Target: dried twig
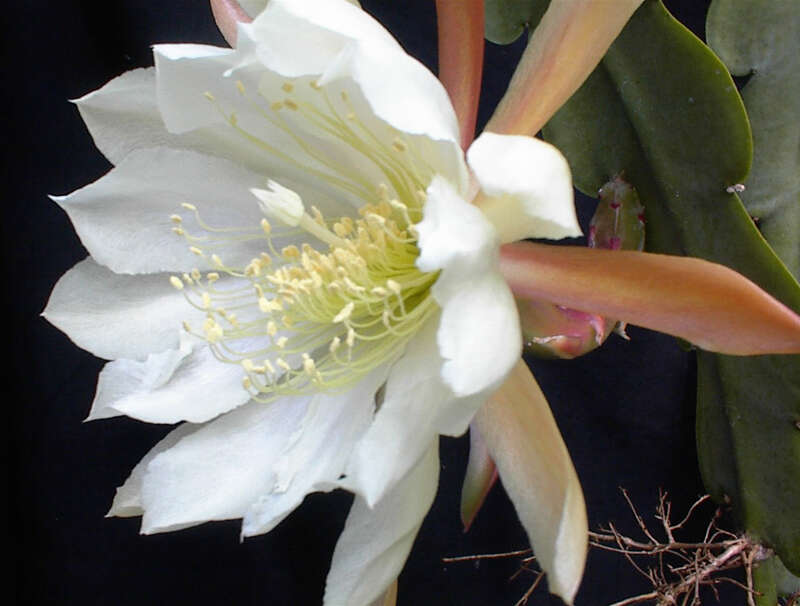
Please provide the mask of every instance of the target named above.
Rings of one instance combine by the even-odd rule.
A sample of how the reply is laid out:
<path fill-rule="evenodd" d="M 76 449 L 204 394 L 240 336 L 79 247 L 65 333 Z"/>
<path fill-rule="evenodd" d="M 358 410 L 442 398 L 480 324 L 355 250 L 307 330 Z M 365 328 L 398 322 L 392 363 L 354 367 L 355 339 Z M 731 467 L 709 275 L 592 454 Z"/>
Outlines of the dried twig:
<path fill-rule="evenodd" d="M 755 606 L 755 597 L 759 594 L 754 590 L 753 569 L 760 562 L 771 556 L 771 552 L 745 535 L 738 535 L 717 526 L 723 512 L 718 508 L 712 516 L 700 541 L 679 540 L 676 535 L 687 533 L 686 525 L 697 513 L 699 507 L 710 500 L 709 494 L 698 498 L 679 522 L 672 522 L 672 505 L 665 492 L 661 491 L 654 518 L 660 522 L 659 529 L 649 527 L 634 505 L 627 491 L 620 489 L 645 540 L 637 540 L 622 534 L 612 523 L 596 532 L 589 532 L 590 546 L 623 555 L 629 563 L 652 587 L 652 591 L 623 599 L 609 606 L 630 606 L 647 603 L 659 606 L 700 606 L 702 590 L 706 589 L 719 600 L 718 586 L 726 584 L 740 588 L 746 593 L 748 606 Z M 514 579 L 525 571 L 536 574 L 534 581 L 514 606 L 524 606 L 540 583 L 545 573 L 528 567 L 535 559 L 529 549 L 500 553 L 473 555 L 444 558 L 445 563 L 521 557 L 520 567 L 510 579 Z M 742 569 L 745 582 L 722 573 Z M 786 600 L 786 606 L 800 606 L 800 594 Z M 663 539 L 657 538 L 657 534 L 664 534 Z"/>

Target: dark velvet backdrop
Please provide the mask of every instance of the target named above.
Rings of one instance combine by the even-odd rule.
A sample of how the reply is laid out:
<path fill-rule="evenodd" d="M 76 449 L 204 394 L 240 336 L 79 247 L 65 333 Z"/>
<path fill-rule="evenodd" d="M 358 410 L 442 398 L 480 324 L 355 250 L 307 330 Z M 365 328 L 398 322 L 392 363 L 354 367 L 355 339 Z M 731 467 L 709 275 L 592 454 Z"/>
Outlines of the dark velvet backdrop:
<path fill-rule="evenodd" d="M 314 495 L 272 533 L 238 543 L 238 521 L 213 523 L 171 534 L 139 537 L 137 519 L 104 519 L 115 490 L 142 455 L 170 428 L 123 418 L 85 423 L 101 361 L 82 351 L 38 316 L 57 277 L 86 254 L 64 214 L 46 195 L 63 194 L 100 177 L 110 166 L 94 147 L 74 107 L 66 101 L 94 89 L 125 70 L 152 64 L 149 45 L 161 42 L 222 43 L 204 0 L 119 0 L 101 3 L 75 0 L 50 3 L 20 3 L 6 9 L 4 92 L 7 153 L 3 240 L 5 276 L 7 352 L 12 354 L 6 402 L 12 430 L 8 446 L 11 465 L 9 518 L 16 564 L 16 590 L 18 604 L 230 604 L 311 605 L 320 601 L 332 551 L 351 499 L 344 493 Z M 632 327 L 630 343 L 613 336 L 602 349 L 574 362 L 530 361 L 550 401 L 584 487 L 591 527 L 611 520 L 632 533 L 634 528 L 617 488 L 624 485 L 644 511 L 652 512 L 660 486 L 669 490 L 680 512 L 702 492 L 694 454 L 693 361 L 671 338 Z M 442 556 L 512 550 L 526 546 L 526 538 L 500 485 L 493 490 L 470 533 L 462 534 L 458 517 L 459 490 L 467 453 L 466 439 L 442 439 L 442 474 L 438 496 L 400 579 L 400 604 L 514 604 L 530 583 L 530 573 L 508 581 L 519 561 L 444 564 Z M 396 2 L 372 0 L 362 3 L 394 33 L 409 52 L 435 68 L 435 21 L 432 1 Z M 621 557 L 592 552 L 577 604 L 587 606 L 606 604 L 648 588 Z M 522 46 L 489 47 L 481 123 L 500 97 Z M 706 0 L 667 0 L 666 4 L 688 25 L 701 34 Z M 577 200 L 584 225 L 592 211 L 593 201 L 584 198 Z M 541 590 L 530 600 L 531 605 L 559 603 Z"/>

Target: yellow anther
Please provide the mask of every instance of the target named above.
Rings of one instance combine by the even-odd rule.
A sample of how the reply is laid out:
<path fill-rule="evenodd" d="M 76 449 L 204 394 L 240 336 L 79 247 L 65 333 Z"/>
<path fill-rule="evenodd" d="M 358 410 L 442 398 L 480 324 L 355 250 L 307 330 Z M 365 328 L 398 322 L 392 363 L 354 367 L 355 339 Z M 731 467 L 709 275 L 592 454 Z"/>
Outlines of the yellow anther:
<path fill-rule="evenodd" d="M 179 225 L 182 221 L 182 217 L 181 216 L 176 214 L 172 214 L 171 216 L 170 214 L 170 220 L 175 223 Z"/>
<path fill-rule="evenodd" d="M 246 94 L 246 90 L 244 85 L 241 80 L 237 80 L 235 84 L 239 93 L 242 95 Z"/>
<path fill-rule="evenodd" d="M 190 285 L 193 285 L 194 283 L 191 277 L 187 273 L 183 273 L 182 276 L 183 281 Z"/>
<path fill-rule="evenodd" d="M 176 276 L 171 276 L 170 278 L 170 282 L 172 286 L 178 290 L 183 290 L 184 288 L 184 284 L 180 278 Z"/>
<path fill-rule="evenodd" d="M 355 335 L 355 330 L 353 328 L 349 328 L 347 334 L 346 339 L 346 343 L 349 348 L 352 348 L 355 342 L 356 334 Z"/>
<path fill-rule="evenodd" d="M 190 246 L 192 247 L 189 247 L 190 252 L 198 256 L 202 256 L 204 255 L 203 251 L 199 248 L 194 246 Z"/>
<path fill-rule="evenodd" d="M 203 324 L 203 329 L 207 340 L 211 343 L 215 343 L 224 337 L 224 332 L 221 326 L 212 318 L 206 318 Z"/>
<path fill-rule="evenodd" d="M 272 260 L 270 256 L 266 253 L 262 252 L 259 257 L 260 260 L 262 264 L 262 266 L 269 266 L 272 264 Z"/>
<path fill-rule="evenodd" d="M 397 296 L 400 296 L 402 289 L 401 285 L 397 282 L 389 278 L 386 283 L 386 287 Z"/>
<path fill-rule="evenodd" d="M 396 151 L 401 152 L 405 152 L 408 148 L 407 144 L 405 142 L 398 138 L 397 138 L 393 141 L 392 146 Z"/>
<path fill-rule="evenodd" d="M 259 297 L 258 302 L 259 310 L 263 313 L 271 313 L 272 309 L 270 302 L 266 298 L 262 296 L 263 297 Z"/>
<path fill-rule="evenodd" d="M 294 88 L 293 84 L 289 82 L 285 82 L 281 87 L 284 92 L 289 93 L 293 92 Z"/>
<path fill-rule="evenodd" d="M 190 274 L 193 280 L 198 281 L 201 279 L 201 275 L 199 270 L 197 268 L 193 268 Z"/>
<path fill-rule="evenodd" d="M 214 102 L 217 100 L 216 99 L 212 93 L 208 91 L 207 91 L 203 93 L 204 97 L 210 101 Z"/>
<path fill-rule="evenodd" d="M 309 83 L 309 84 L 312 89 L 317 90 L 317 91 L 322 89 L 322 85 L 320 85 L 318 81 L 314 80 Z"/>
<path fill-rule="evenodd" d="M 279 347 L 277 348 L 284 349 L 288 341 L 288 339 L 286 336 L 282 336 L 277 339 L 276 344 Z"/>
<path fill-rule="evenodd" d="M 267 334 L 272 337 L 276 335 L 278 331 L 278 329 L 277 325 L 274 321 L 270 320 L 267 324 Z"/>
<path fill-rule="evenodd" d="M 271 374 L 275 374 L 275 369 L 271 362 L 266 359 L 263 361 L 263 365 L 266 371 Z"/>
<path fill-rule="evenodd" d="M 206 276 L 206 278 L 209 284 L 212 284 L 219 280 L 220 276 L 218 273 L 214 272 L 209 272 Z"/>
<path fill-rule="evenodd" d="M 182 327 L 185 332 L 189 333 L 191 332 L 191 328 L 190 324 L 186 321 L 183 321 L 182 323 Z"/>
<path fill-rule="evenodd" d="M 247 376 L 242 377 L 242 385 L 245 390 L 250 391 L 252 388 L 252 383 L 251 379 Z"/>
<path fill-rule="evenodd" d="M 316 366 L 314 360 L 310 357 L 308 353 L 303 353 L 302 355 L 304 371 L 310 376 L 315 376 L 316 372 Z"/>
<path fill-rule="evenodd" d="M 202 297 L 201 296 L 202 300 L 201 306 L 202 308 L 208 310 L 211 306 L 211 298 L 208 292 L 203 292 Z"/>
<path fill-rule="evenodd" d="M 329 352 L 332 354 L 336 352 L 339 348 L 341 343 L 341 339 L 339 337 L 335 337 L 331 342 L 329 348 Z"/>
<path fill-rule="evenodd" d="M 299 106 L 292 100 L 288 98 L 284 100 L 284 104 L 288 109 L 293 110 L 298 110 Z"/>
<path fill-rule="evenodd" d="M 268 222 L 266 218 L 262 218 L 260 224 L 263 231 L 266 235 L 270 235 L 271 233 L 271 226 L 269 222 Z"/>
<path fill-rule="evenodd" d="M 324 218 L 321 212 L 316 206 L 312 205 L 311 208 L 311 214 L 314 221 L 320 225 L 324 227 L 325 223 Z"/>
<path fill-rule="evenodd" d="M 195 211 L 197 210 L 196 206 L 190 203 L 184 202 L 180 204 L 183 208 L 191 211 Z"/>
<path fill-rule="evenodd" d="M 212 254 L 211 259 L 212 263 L 218 268 L 223 268 L 224 264 L 221 259 L 217 254 Z"/>
<path fill-rule="evenodd" d="M 172 232 L 179 236 L 184 236 L 185 234 L 185 230 L 181 227 L 172 227 Z"/>
<path fill-rule="evenodd" d="M 294 245 L 285 246 L 281 251 L 282 256 L 288 260 L 292 260 L 299 259 L 300 255 L 299 249 Z"/>
<path fill-rule="evenodd" d="M 370 292 L 374 295 L 382 298 L 387 296 L 388 292 L 387 290 L 382 287 L 378 286 L 377 287 L 373 287 Z"/>
<path fill-rule="evenodd" d="M 274 111 L 279 111 L 283 109 L 284 105 L 282 102 L 278 101 L 271 103 L 270 108 Z"/>
<path fill-rule="evenodd" d="M 245 371 L 250 373 L 255 371 L 255 366 L 252 360 L 250 359 L 245 359 L 241 361 L 241 365 L 244 369 Z"/>
<path fill-rule="evenodd" d="M 340 323 L 349 319 L 354 309 L 355 304 L 352 300 L 345 305 L 342 309 L 333 319 L 333 323 Z"/>
<path fill-rule="evenodd" d="M 292 328 L 292 327 L 294 323 L 292 319 L 288 316 L 284 315 L 281 319 L 282 324 L 287 328 Z"/>

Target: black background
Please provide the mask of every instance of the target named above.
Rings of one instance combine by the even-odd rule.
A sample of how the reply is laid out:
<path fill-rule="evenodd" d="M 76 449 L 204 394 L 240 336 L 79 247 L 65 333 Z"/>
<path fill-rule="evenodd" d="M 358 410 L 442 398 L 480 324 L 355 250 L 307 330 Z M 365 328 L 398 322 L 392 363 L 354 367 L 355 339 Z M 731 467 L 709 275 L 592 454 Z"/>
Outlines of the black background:
<path fill-rule="evenodd" d="M 15 3 L 5 13 L 3 89 L 5 145 L 3 239 L 6 352 L 10 353 L 5 404 L 12 431 L 8 446 L 12 549 L 16 562 L 15 587 L 19 604 L 319 604 L 336 537 L 342 528 L 351 497 L 344 493 L 313 495 L 272 533 L 238 543 L 238 521 L 213 523 L 175 533 L 145 537 L 138 535 L 138 519 L 104 519 L 116 487 L 124 481 L 131 468 L 169 428 L 123 418 L 85 423 L 101 361 L 80 350 L 38 316 L 57 277 L 86 255 L 66 216 L 46 195 L 66 193 L 100 177 L 111 167 L 94 146 L 69 98 L 77 98 L 126 70 L 152 64 L 149 45 L 166 41 L 223 44 L 203 0 L 114 0 L 98 3 L 65 0 L 57 2 Z M 577 361 L 531 361 L 551 404 L 585 490 L 591 527 L 611 521 L 632 534 L 636 531 L 618 489 L 624 485 L 642 510 L 651 516 L 660 488 L 668 489 L 677 511 L 683 511 L 703 490 L 697 474 L 694 444 L 694 361 L 670 338 L 633 327 L 630 343 L 613 336 L 603 348 Z M 526 538 L 500 485 L 490 494 L 471 531 L 463 535 L 458 518 L 459 489 L 467 454 L 466 439 L 442 439 L 442 472 L 439 492 L 400 580 L 400 604 L 514 604 L 532 580 L 530 572 L 508 581 L 520 563 L 513 559 L 479 563 L 442 563 L 441 557 L 525 548 Z M 410 53 L 435 69 L 435 18 L 432 0 L 401 2 L 372 0 L 362 4 L 389 28 Z M 592 551 L 577 605 L 604 605 L 650 588 L 621 557 Z M 481 125 L 499 98 L 522 49 L 520 43 L 507 47 L 488 46 Z M 667 7 L 700 36 L 708 1 L 666 0 Z M 577 200 L 584 225 L 593 208 L 593 201 L 583 198 Z M 560 603 L 539 589 L 529 604 Z M 722 603 L 744 603 L 741 594 Z"/>

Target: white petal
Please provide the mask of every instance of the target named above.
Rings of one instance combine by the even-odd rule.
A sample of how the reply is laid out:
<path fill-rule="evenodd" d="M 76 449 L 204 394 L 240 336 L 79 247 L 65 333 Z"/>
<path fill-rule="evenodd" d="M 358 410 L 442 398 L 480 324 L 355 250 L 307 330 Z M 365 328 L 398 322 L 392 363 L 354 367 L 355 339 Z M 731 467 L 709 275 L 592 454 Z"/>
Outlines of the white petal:
<path fill-rule="evenodd" d="M 240 44 L 253 47 L 263 65 L 285 76 L 321 75 L 320 83 L 334 82 L 342 78 L 354 81 L 363 94 L 372 112 L 395 128 L 405 133 L 425 135 L 431 139 L 449 143 L 439 149 L 439 156 L 451 159 L 459 156 L 459 135 L 456 117 L 448 96 L 441 84 L 422 64 L 408 55 L 382 26 L 365 12 L 341 0 L 311 0 L 304 2 L 273 0 L 252 24 L 241 27 Z M 460 185 L 465 176 L 464 169 L 452 164 L 445 169 L 434 165 L 435 170 L 447 175 Z"/>
<path fill-rule="evenodd" d="M 530 539 L 537 560 L 547 574 L 550 591 L 558 595 L 568 604 L 572 603 L 581 580 L 587 552 L 588 532 L 586 510 L 580 483 L 547 402 L 526 364 L 521 359 L 506 382 L 476 415 L 475 426 L 485 440 L 490 454 L 495 462 L 503 484 Z"/>
<path fill-rule="evenodd" d="M 269 0 L 238 0 L 240 5 L 244 10 L 250 17 L 254 17 L 258 15 L 262 11 L 263 11 Z"/>
<path fill-rule="evenodd" d="M 437 338 L 441 355 L 446 361 L 442 369 L 442 377 L 459 397 L 485 392 L 490 392 L 502 382 L 522 353 L 522 339 L 517 308 L 510 290 L 500 274 L 496 272 L 479 273 L 469 277 L 452 280 L 445 270 L 431 291 L 442 308 L 441 320 Z"/>
<path fill-rule="evenodd" d="M 347 488 L 361 495 L 369 505 L 373 505 L 416 464 L 439 434 L 460 435 L 464 432 L 477 408 L 485 401 L 485 397 L 457 398 L 441 378 L 442 359 L 439 354 L 436 342 L 437 323 L 435 319 L 427 323 L 409 343 L 403 356 L 392 368 L 385 389 L 383 400 L 373 422 L 356 447 L 343 484 Z"/>
<path fill-rule="evenodd" d="M 174 423 L 185 420 L 195 423 L 204 422 L 245 403 L 250 399 L 250 394 L 242 385 L 243 369 L 237 364 L 220 362 L 205 344 L 197 344 L 193 347 L 185 346 L 180 349 L 151 355 L 144 361 L 120 359 L 107 364 L 99 376 L 97 392 L 89 420 L 109 417 L 121 414 L 152 423 Z"/>
<path fill-rule="evenodd" d="M 503 243 L 528 238 L 560 238 L 581 235 L 574 208 L 571 174 L 566 159 L 555 147 L 536 138 L 524 136 L 502 135 L 486 132 L 473 142 L 467 153 L 468 162 L 480 184 L 483 195 L 480 199 L 480 207 L 495 227 Z"/>
<path fill-rule="evenodd" d="M 239 62 L 235 50 L 196 44 L 168 44 L 154 46 L 154 55 L 156 67 L 156 89 L 159 109 L 167 129 L 173 133 L 181 133 L 205 126 L 225 124 L 226 120 L 219 110 L 219 106 L 206 97 L 206 92 L 216 98 L 221 92 L 214 87 L 222 86 L 222 74 L 232 68 Z"/>
<path fill-rule="evenodd" d="M 313 398 L 303 421 L 303 429 L 296 434 L 275 465 L 277 477 L 274 489 L 262 495 L 247 511 L 243 519 L 242 534 L 248 536 L 268 532 L 299 504 L 307 494 L 316 490 L 330 490 L 337 486 L 356 440 L 363 434 L 372 418 L 375 392 L 386 379 L 387 367 L 383 366 L 372 372 L 349 391 L 343 394 L 321 394 Z"/>
<path fill-rule="evenodd" d="M 438 336 L 440 353 L 446 361 L 442 369 L 442 376 L 457 396 L 466 396 L 493 389 L 506 376 L 521 353 L 522 343 L 518 317 L 514 300 L 497 267 L 497 241 L 494 228 L 478 208 L 465 202 L 445 179 L 437 176 L 428 188 L 423 220 L 418 225 L 420 253 L 416 266 L 425 271 L 442 271 L 431 292 L 443 310 Z"/>
<path fill-rule="evenodd" d="M 138 149 L 157 148 L 189 149 L 212 155 L 226 157 L 242 167 L 258 171 L 269 165 L 265 160 L 265 156 L 252 146 L 246 145 L 238 134 L 216 115 L 213 123 L 206 128 L 178 134 L 174 134 L 166 129 L 157 101 L 156 86 L 156 71 L 152 68 L 131 70 L 112 80 L 101 88 L 86 95 L 75 102 L 98 148 L 115 165 L 120 163 L 129 153 Z M 210 103 L 198 92 L 196 101 L 197 105 L 206 109 Z M 177 112 L 185 111 L 184 107 Z"/>
<path fill-rule="evenodd" d="M 436 271 L 446 269 L 453 269 L 463 273 L 485 271 L 496 263 L 497 251 L 497 241 L 494 229 L 479 209 L 465 201 L 453 184 L 442 176 L 437 175 L 427 189 L 423 220 L 416 225 L 420 254 L 415 264 L 423 271 Z"/>
<path fill-rule="evenodd" d="M 82 242 L 94 259 L 118 273 L 149 273 L 161 271 L 187 271 L 194 267 L 207 267 L 203 260 L 191 253 L 186 239 L 174 233 L 170 216 L 177 213 L 184 217 L 183 227 L 188 233 L 201 237 L 209 235 L 195 221 L 193 213 L 180 208 L 182 203 L 188 202 L 196 206 L 203 220 L 211 226 L 223 228 L 234 227 L 251 229 L 257 234 L 262 216 L 249 188 L 263 184 L 264 178 L 225 160 L 190 151 L 161 148 L 133 151 L 115 168 L 99 180 L 66 196 L 53 198 L 68 213 Z M 218 252 L 225 262 L 235 266 L 244 266 L 265 247 L 263 241 L 253 240 L 248 243 L 220 247 Z"/>
<path fill-rule="evenodd" d="M 439 471 L 438 444 L 434 442 L 418 465 L 377 504 L 371 509 L 361 497 L 356 498 L 336 547 L 327 580 L 324 601 L 325 606 L 363 606 L 379 596 L 400 572 L 410 551 L 417 533 L 436 493 Z"/>
<path fill-rule="evenodd" d="M 253 502 L 261 495 L 272 490 L 276 481 L 275 464 L 293 436 L 301 427 L 310 399 L 306 397 L 293 397 L 266 404 L 251 402 L 215 419 L 152 459 L 144 474 L 141 496 L 143 509 L 142 532 L 146 534 L 168 531 L 211 520 L 221 520 L 242 517 Z"/>
<path fill-rule="evenodd" d="M 90 257 L 71 268 L 56 284 L 43 315 L 46 319 L 68 335 L 77 345 L 99 357 L 107 359 L 125 358 L 132 359 L 144 359 L 148 354 L 178 347 L 181 322 L 185 320 L 191 323 L 205 316 L 187 303 L 183 294 L 170 285 L 168 275 L 127 276 L 119 275 L 98 264 Z"/>
<path fill-rule="evenodd" d="M 123 485 L 117 488 L 115 497 L 107 516 L 126 517 L 141 516 L 144 512 L 141 497 L 142 483 L 147 466 L 154 457 L 175 445 L 178 441 L 196 431 L 200 426 L 189 423 L 184 423 L 169 433 L 148 452 L 133 469 Z"/>

